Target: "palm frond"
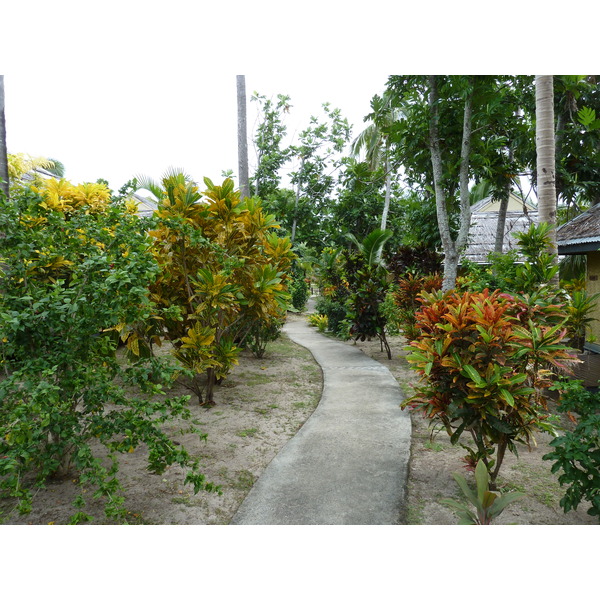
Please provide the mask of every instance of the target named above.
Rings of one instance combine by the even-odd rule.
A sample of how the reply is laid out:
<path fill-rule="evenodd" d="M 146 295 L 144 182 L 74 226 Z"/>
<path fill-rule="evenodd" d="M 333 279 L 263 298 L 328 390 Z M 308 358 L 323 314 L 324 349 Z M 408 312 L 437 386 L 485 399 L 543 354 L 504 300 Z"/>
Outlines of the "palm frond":
<path fill-rule="evenodd" d="M 386 230 L 376 229 L 365 237 L 362 243 L 362 252 L 368 264 L 372 266 L 380 262 L 381 255 L 384 244 L 387 242 L 392 235 L 392 231 Z"/>
<path fill-rule="evenodd" d="M 143 175 L 136 175 L 135 178 L 136 182 L 136 186 L 135 191 L 142 189 L 146 190 L 152 193 L 152 194 L 159 203 L 164 195 L 164 188 L 160 184 L 150 177 Z"/>

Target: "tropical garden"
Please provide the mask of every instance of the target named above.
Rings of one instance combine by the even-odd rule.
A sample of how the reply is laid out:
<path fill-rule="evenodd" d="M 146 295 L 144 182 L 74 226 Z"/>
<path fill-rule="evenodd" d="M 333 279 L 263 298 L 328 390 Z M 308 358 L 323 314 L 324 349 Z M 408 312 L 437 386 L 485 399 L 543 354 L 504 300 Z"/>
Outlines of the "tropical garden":
<path fill-rule="evenodd" d="M 72 184 L 59 161 L 0 152 L 0 491 L 0 519 L 24 523 L 40 502 L 45 503 L 44 522 L 54 522 L 47 491 L 63 481 L 71 487 L 68 522 L 135 522 L 122 473 L 129 460 L 137 460 L 150 486 L 173 485 L 191 507 L 197 499 L 227 496 L 233 480 L 241 498 L 228 503 L 230 513 L 256 478 L 249 470 L 232 472 L 226 456 L 233 446 L 259 439 L 258 431 L 275 429 L 270 419 L 286 401 L 252 388 L 272 373 L 277 395 L 293 397 L 280 444 L 294 434 L 318 402 L 318 369 L 280 333 L 287 319 L 304 318 L 325 335 L 368 346 L 381 362 L 395 365 L 415 431 L 428 431 L 418 442 L 433 452 L 451 450 L 457 458 L 453 497 L 439 499 L 461 523 L 489 523 L 531 491 L 512 482 L 507 461 L 528 451 L 540 436 L 550 441 L 542 459 L 557 487 L 561 512 L 581 511 L 600 519 L 599 395 L 574 377 L 597 299 L 586 292 L 586 264 L 577 258 L 558 260 L 556 227 L 600 201 L 600 168 L 598 161 L 600 90 L 595 76 L 391 76 L 382 95 L 374 95 L 362 131 L 354 132 L 340 109 L 324 103 L 291 145 L 287 139 L 286 117 L 293 109 L 292 97 L 251 94 L 260 118 L 251 134 L 256 153 L 255 169 L 223 174 L 218 182 L 205 177 L 201 183 L 176 168 L 155 177 L 139 173 L 115 192 L 104 182 Z M 465 261 L 474 202 L 490 196 L 499 209 L 495 245 L 484 264 Z M 540 220 L 516 236 L 518 250 L 505 251 L 505 221 L 510 194 L 536 202 Z M 243 408 L 250 419 L 229 438 L 215 439 L 224 406 Z M 138 194 L 152 195 L 158 207 L 151 217 L 138 216 Z M 211 443 L 220 448 L 220 471 L 208 468 Z M 277 448 L 251 447 L 268 462 Z M 303 317 L 310 295 L 316 296 L 312 313 Z M 299 366 L 290 380 L 279 367 Z"/>

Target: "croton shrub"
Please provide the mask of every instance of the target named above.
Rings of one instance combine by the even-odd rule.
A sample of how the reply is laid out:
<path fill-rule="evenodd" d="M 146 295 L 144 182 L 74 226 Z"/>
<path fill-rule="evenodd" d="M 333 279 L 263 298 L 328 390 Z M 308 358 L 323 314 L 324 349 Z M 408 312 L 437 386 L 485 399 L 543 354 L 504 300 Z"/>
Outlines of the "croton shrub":
<path fill-rule="evenodd" d="M 542 296 L 513 295 L 487 290 L 480 292 L 424 292 L 421 296 L 421 307 L 415 316 L 419 337 L 411 342 L 408 360 L 421 376 L 415 395 L 404 402 L 403 407 L 409 407 L 444 426 L 454 444 L 459 443 L 468 451 L 466 461 L 472 467 L 481 459 L 486 466 L 494 484 L 507 449 L 517 453 L 516 442 L 531 444 L 535 430 L 550 428 L 543 390 L 551 385 L 557 371 L 565 371 L 577 359 L 563 342 L 566 331 L 563 324 L 567 316 L 563 307 L 545 300 Z M 470 445 L 464 442 L 465 434 L 470 438 Z"/>

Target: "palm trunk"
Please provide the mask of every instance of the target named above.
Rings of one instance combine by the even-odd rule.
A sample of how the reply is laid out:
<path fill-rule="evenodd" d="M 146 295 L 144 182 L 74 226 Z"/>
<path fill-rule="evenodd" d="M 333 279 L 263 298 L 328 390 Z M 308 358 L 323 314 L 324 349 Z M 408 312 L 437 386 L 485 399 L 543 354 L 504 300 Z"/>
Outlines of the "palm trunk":
<path fill-rule="evenodd" d="M 238 125 L 238 160 L 240 188 L 240 195 L 242 199 L 249 196 L 248 154 L 247 141 L 246 97 L 245 80 L 245 75 L 236 75 L 237 91 Z"/>
<path fill-rule="evenodd" d="M 5 112 L 4 75 L 0 75 L 0 181 L 0 190 L 3 191 L 7 199 L 9 198 L 9 180 L 8 167 L 7 150 L 6 137 Z"/>
<path fill-rule="evenodd" d="M 535 80 L 536 88 L 536 134 L 538 205 L 540 222 L 545 222 L 552 226 L 548 250 L 554 257 L 555 264 L 558 260 L 556 236 L 556 220 L 557 204 L 555 182 L 555 153 L 553 76 L 536 76 Z M 558 284 L 558 275 L 553 283 Z"/>

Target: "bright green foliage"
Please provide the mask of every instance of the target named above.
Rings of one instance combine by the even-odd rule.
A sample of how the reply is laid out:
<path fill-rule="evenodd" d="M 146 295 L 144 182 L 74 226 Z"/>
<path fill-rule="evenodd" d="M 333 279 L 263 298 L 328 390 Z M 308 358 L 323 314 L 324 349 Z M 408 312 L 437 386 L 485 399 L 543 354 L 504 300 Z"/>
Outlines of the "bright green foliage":
<path fill-rule="evenodd" d="M 308 324 L 311 326 L 316 326 L 319 332 L 323 333 L 327 330 L 328 324 L 328 319 L 326 315 L 323 315 L 317 313 L 311 314 L 308 318 Z"/>
<path fill-rule="evenodd" d="M 325 248 L 321 253 L 320 259 L 317 270 L 321 291 L 321 295 L 317 300 L 315 308 L 318 313 L 327 316 L 329 330 L 335 334 L 346 339 L 350 336 L 347 332 L 348 326 L 346 320 L 347 313 L 346 304 L 350 295 L 349 285 L 343 267 L 343 261 L 340 250 L 335 250 L 331 248 Z"/>
<path fill-rule="evenodd" d="M 565 392 L 564 385 L 555 387 L 563 392 L 557 410 L 567 413 L 576 424 L 573 431 L 567 431 L 550 442 L 553 451 L 543 456 L 543 460 L 550 460 L 554 462 L 551 469 L 553 473 L 563 471 L 559 476 L 559 483 L 568 487 L 560 503 L 565 512 L 576 509 L 582 500 L 588 500 L 592 505 L 587 512 L 600 518 L 600 394 L 591 392 L 583 388 L 580 382 L 570 382 Z"/>
<path fill-rule="evenodd" d="M 288 272 L 293 256 L 289 239 L 280 237 L 272 230 L 278 226 L 273 216 L 263 212 L 260 200 L 249 198 L 242 200 L 231 179 L 226 179 L 220 187 L 205 179 L 207 190 L 200 195 L 196 185 L 181 173 L 174 172 L 162 179 L 162 199 L 157 212 L 158 225 L 150 234 L 154 240 L 152 251 L 161 269 L 159 276 L 150 288 L 151 297 L 158 307 L 157 317 L 161 319 L 178 360 L 195 374 L 189 386 L 202 402 L 204 387 L 206 391 L 205 403 L 212 404 L 214 384 L 224 378 L 237 361 L 240 348 L 256 322 L 266 327 L 283 319 L 289 300 L 287 289 Z"/>
<path fill-rule="evenodd" d="M 256 92 L 251 96 L 251 100 L 259 105 L 259 122 L 257 126 L 254 141 L 257 152 L 257 168 L 251 179 L 251 186 L 252 194 L 265 200 L 271 195 L 276 193 L 280 185 L 281 178 L 279 174 L 280 168 L 290 159 L 290 148 L 280 148 L 288 129 L 283 122 L 283 115 L 290 112 L 290 97 L 278 93 L 276 101 Z"/>
<path fill-rule="evenodd" d="M 445 499 L 440 502 L 456 511 L 460 519 L 459 524 L 468 525 L 488 525 L 503 512 L 507 505 L 525 496 L 520 492 L 511 492 L 499 495 L 489 489 L 490 482 L 488 470 L 482 461 L 478 461 L 475 471 L 476 491 L 471 490 L 465 478 L 459 474 L 454 474 L 453 476 L 468 502 L 474 507 L 475 511 L 471 510 L 468 505 L 462 504 L 452 499 Z"/>
<path fill-rule="evenodd" d="M 584 348 L 584 344 L 586 340 L 586 332 L 589 324 L 597 319 L 591 316 L 595 310 L 597 301 L 600 296 L 600 294 L 588 295 L 585 290 L 575 290 L 569 294 L 569 303 L 567 308 L 569 316 L 568 324 L 568 333 L 571 346 L 582 352 Z"/>
<path fill-rule="evenodd" d="M 261 358 L 265 355 L 266 348 L 269 342 L 277 340 L 279 338 L 283 322 L 273 319 L 266 322 L 262 321 L 258 321 L 254 322 L 250 330 L 248 338 L 247 345 L 257 358 Z"/>
<path fill-rule="evenodd" d="M 535 430 L 547 427 L 545 423 L 547 406 L 541 391 L 550 385 L 555 376 L 550 367 L 564 370 L 575 358 L 561 342 L 566 334 L 563 324 L 567 316 L 560 306 L 548 303 L 544 304 L 525 296 L 518 297 L 485 290 L 480 293 L 423 293 L 423 307 L 417 314 L 418 339 L 411 343 L 412 351 L 408 359 L 421 376 L 421 385 L 417 386 L 415 395 L 402 404 L 420 411 L 428 418 L 440 422 L 449 434 L 453 443 L 458 443 L 464 431 L 469 433 L 476 448 L 463 445 L 469 453 L 467 462 L 473 466 L 481 459 L 487 467 L 494 483 L 507 448 L 516 453 L 515 441 L 530 444 Z M 492 458 L 497 447 L 497 457 Z"/>
<path fill-rule="evenodd" d="M 132 452 L 142 444 L 148 449 L 148 470 L 159 473 L 174 462 L 189 470 L 188 479 L 199 490 L 212 488 L 198 471 L 184 448 L 175 444 L 162 430 L 162 424 L 176 416 L 186 416 L 188 398 L 156 398 L 171 381 L 177 369 L 163 367 L 157 361 L 124 368 L 116 358 L 116 340 L 105 332 L 121 323 L 127 324 L 145 319 L 152 309 L 146 289 L 159 272 L 149 251 L 145 225 L 123 202 L 112 202 L 108 190 L 98 183 L 79 186 L 51 180 L 38 191 L 25 187 L 15 190 L 10 203 L 0 199 L 0 254 L 2 258 L 0 312 L 0 358 L 4 372 L 0 387 L 0 489 L 13 498 L 20 511 L 29 512 L 35 487 L 43 487 L 50 478 L 67 474 L 78 479 L 79 485 L 106 499 L 106 515 L 117 518 L 124 514 L 117 476 L 119 453 Z M 85 499 L 82 492 L 76 503 L 80 510 L 76 519 L 84 519 Z"/>
<path fill-rule="evenodd" d="M 303 269 L 296 263 L 294 263 L 291 270 L 292 279 L 289 285 L 293 309 L 301 312 L 305 309 L 310 293 L 309 285 L 305 279 L 306 275 Z"/>

